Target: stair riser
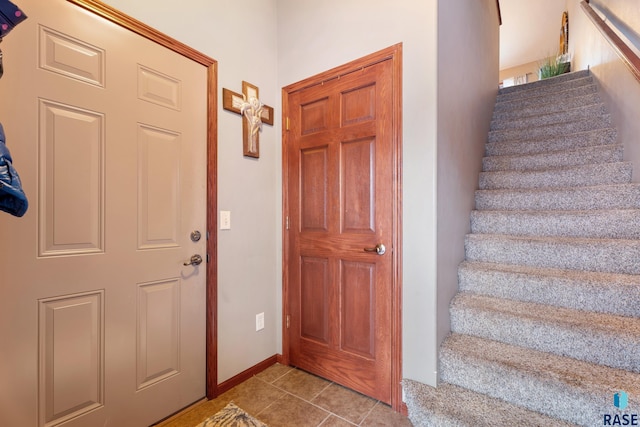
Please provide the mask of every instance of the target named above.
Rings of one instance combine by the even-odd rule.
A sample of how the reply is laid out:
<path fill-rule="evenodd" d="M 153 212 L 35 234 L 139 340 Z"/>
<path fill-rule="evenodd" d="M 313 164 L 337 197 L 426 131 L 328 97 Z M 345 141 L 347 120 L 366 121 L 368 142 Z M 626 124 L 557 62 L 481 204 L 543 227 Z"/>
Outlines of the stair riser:
<path fill-rule="evenodd" d="M 493 130 L 519 129 L 556 124 L 602 117 L 608 113 L 603 104 L 596 104 L 590 106 L 567 110 L 555 113 L 546 114 L 517 119 L 511 118 L 505 119 L 503 118 L 492 121 L 490 129 Z"/>
<path fill-rule="evenodd" d="M 633 274 L 640 274 L 640 241 L 628 240 L 555 239 L 507 238 L 499 235 L 468 235 L 465 242 L 466 259 L 470 261 L 512 264 L 548 268 L 556 268 L 610 273 Z"/>
<path fill-rule="evenodd" d="M 587 77 L 569 80 L 559 84 L 542 86 L 535 88 L 508 93 L 499 93 L 496 102 L 505 102 L 524 99 L 540 97 L 549 94 L 557 94 L 569 90 L 579 88 L 586 86 L 593 85 L 593 77 Z"/>
<path fill-rule="evenodd" d="M 615 390 L 610 391 L 604 391 L 599 395 L 590 394 L 575 386 L 565 384 L 550 377 L 537 376 L 513 368 L 507 365 L 495 364 L 489 361 L 466 358 L 462 355 L 450 352 L 444 347 L 440 354 L 440 360 L 441 380 L 462 387 L 500 399 L 541 413 L 577 424 L 586 426 L 601 425 L 602 419 L 602 413 L 608 413 L 612 412 L 609 401 Z"/>
<path fill-rule="evenodd" d="M 553 86 L 560 85 L 565 82 L 572 80 L 585 78 L 590 76 L 589 70 L 581 70 L 576 72 L 562 74 L 551 78 L 539 80 L 523 85 L 516 85 L 499 89 L 499 94 L 505 94 L 515 92 L 521 92 L 546 86 Z"/>
<path fill-rule="evenodd" d="M 541 113 L 543 112 L 546 105 L 549 104 L 563 104 L 568 98 L 579 97 L 592 94 L 596 94 L 598 90 L 596 85 L 589 85 L 554 93 L 547 94 L 537 97 L 517 99 L 510 101 L 498 101 L 494 107 L 494 111 L 501 111 L 528 108 L 532 107 L 539 108 Z"/>
<path fill-rule="evenodd" d="M 605 187 L 588 187 L 538 191 L 534 190 L 494 191 L 477 191 L 475 197 L 476 209 L 481 210 L 583 210 L 606 209 L 625 209 L 640 208 L 640 185 L 628 185 Z"/>
<path fill-rule="evenodd" d="M 628 276 L 617 278 L 600 278 L 596 274 L 589 277 L 571 276 L 559 273 L 555 275 L 547 274 L 529 274 L 499 270 L 475 268 L 465 263 L 458 269 L 459 287 L 460 291 L 526 302 L 544 304 L 572 309 L 590 311 L 625 316 L 640 317 L 640 277 Z"/>
<path fill-rule="evenodd" d="M 552 213 L 490 211 L 473 211 L 471 217 L 471 232 L 478 234 L 504 234 L 522 236 L 561 237 L 572 237 L 622 239 L 640 239 L 640 210 L 624 211 L 613 210 L 609 211 L 597 211 L 573 213 L 558 212 Z"/>
<path fill-rule="evenodd" d="M 521 317 L 499 312 L 490 312 L 475 308 L 456 308 L 454 304 L 451 309 L 451 328 L 452 332 L 470 335 L 518 346 L 533 349 L 615 368 L 636 372 L 640 372 L 640 355 L 637 351 L 637 336 L 614 333 L 610 331 L 601 331 L 573 325 L 569 323 L 557 323 L 531 319 L 525 316 Z"/>
<path fill-rule="evenodd" d="M 521 141 L 510 142 L 488 143 L 485 150 L 487 156 L 502 155 L 518 155 L 544 153 L 553 151 L 568 150 L 594 146 L 615 144 L 617 139 L 617 133 L 615 129 L 611 128 L 606 128 L 580 133 L 576 133 L 565 136 L 534 141 L 519 142 Z"/>
<path fill-rule="evenodd" d="M 590 93 L 590 94 L 568 98 L 559 103 L 549 103 L 543 106 L 537 105 L 524 108 L 510 109 L 500 109 L 493 112 L 492 120 L 498 120 L 519 119 L 534 116 L 538 116 L 542 114 L 548 114 L 561 113 L 571 109 L 579 108 L 590 105 L 601 103 L 601 99 L 598 93 Z"/>
<path fill-rule="evenodd" d="M 619 162 L 595 165 L 589 165 L 569 168 L 538 171 L 517 171 L 483 172 L 479 174 L 479 189 L 529 189 L 573 187 L 595 186 L 613 184 L 622 184 L 631 182 L 632 168 L 630 163 Z"/>
<path fill-rule="evenodd" d="M 492 156 L 483 158 L 483 171 L 499 171 L 516 170 L 520 171 L 549 169 L 554 168 L 578 166 L 582 165 L 619 162 L 623 160 L 623 145 L 607 145 L 595 147 L 587 147 L 577 151 L 561 151 L 534 155 L 518 156 Z"/>
<path fill-rule="evenodd" d="M 558 137 L 578 132 L 583 132 L 610 127 L 610 118 L 608 115 L 593 119 L 563 123 L 545 126 L 522 129 L 505 130 L 489 131 L 488 143 L 503 142 L 509 142 L 525 140 L 534 140 L 538 139 Z"/>

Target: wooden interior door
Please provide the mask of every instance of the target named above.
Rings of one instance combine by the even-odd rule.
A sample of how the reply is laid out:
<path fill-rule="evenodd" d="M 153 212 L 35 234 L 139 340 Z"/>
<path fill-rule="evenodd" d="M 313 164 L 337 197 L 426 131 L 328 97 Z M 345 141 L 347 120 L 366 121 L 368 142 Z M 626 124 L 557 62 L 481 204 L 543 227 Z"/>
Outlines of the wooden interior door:
<path fill-rule="evenodd" d="M 14 159 L 30 201 L 30 209 L 22 219 L 0 213 L 0 269 L 3 273 L 0 291 L 0 426 L 145 426 L 163 418 L 205 396 L 205 337 L 206 265 L 183 265 L 194 253 L 206 258 L 207 68 L 151 41 L 62 0 L 20 0 L 20 4 L 29 18 L 3 42 L 5 74 L 0 83 L 0 115 Z M 199 240 L 190 238 L 194 230 L 202 232 Z"/>
<path fill-rule="evenodd" d="M 394 103 L 394 61 L 388 59 L 299 90 L 285 90 L 289 126 L 286 132 L 286 169 L 288 173 L 288 227 L 287 328 L 289 363 L 387 403 L 393 401 L 395 370 L 394 345 L 399 343 L 394 331 L 398 290 L 394 274 L 396 232 L 394 218 L 398 211 L 395 189 L 397 184 L 397 154 Z"/>

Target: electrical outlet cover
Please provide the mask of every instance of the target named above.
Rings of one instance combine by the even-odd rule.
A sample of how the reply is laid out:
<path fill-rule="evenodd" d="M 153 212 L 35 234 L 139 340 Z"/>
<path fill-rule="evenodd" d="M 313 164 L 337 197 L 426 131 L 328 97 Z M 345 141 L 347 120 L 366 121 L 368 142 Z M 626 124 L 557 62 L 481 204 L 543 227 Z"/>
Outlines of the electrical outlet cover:
<path fill-rule="evenodd" d="M 258 331 L 264 329 L 264 312 L 263 312 L 256 315 L 256 331 Z"/>

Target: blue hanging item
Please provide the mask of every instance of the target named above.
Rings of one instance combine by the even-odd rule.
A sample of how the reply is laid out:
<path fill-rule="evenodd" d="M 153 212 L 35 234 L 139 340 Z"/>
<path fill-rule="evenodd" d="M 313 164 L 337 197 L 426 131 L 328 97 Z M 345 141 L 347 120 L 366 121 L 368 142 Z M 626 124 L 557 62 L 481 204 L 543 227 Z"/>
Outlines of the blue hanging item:
<path fill-rule="evenodd" d="M 28 208 L 28 200 L 22 188 L 21 182 L 17 172 L 12 164 L 12 159 L 8 148 L 6 147 L 4 129 L 0 123 L 0 211 L 5 211 L 14 216 L 21 217 L 25 214 Z"/>
<path fill-rule="evenodd" d="M 16 5 L 7 0 L 0 0 L 0 42 L 2 42 L 3 38 L 16 26 L 27 18 L 23 11 L 19 9 Z M 0 49 L 0 79 L 2 76 L 4 71 L 2 55 L 2 51 Z"/>
<path fill-rule="evenodd" d="M 4 129 L 0 122 L 0 211 L 5 211 L 14 216 L 21 217 L 25 214 L 28 208 L 28 200 L 23 190 L 19 176 L 12 164 L 12 158 L 9 149 L 6 147 Z M 7 0 L 0 0 L 0 41 L 17 25 L 28 17 L 14 4 Z M 3 70 L 2 57 L 2 53 L 0 50 L 0 77 L 2 77 Z"/>
<path fill-rule="evenodd" d="M 19 9 L 16 5 L 7 0 L 0 0 L 0 39 L 4 37 L 16 26 L 21 22 L 27 18 L 23 11 Z"/>

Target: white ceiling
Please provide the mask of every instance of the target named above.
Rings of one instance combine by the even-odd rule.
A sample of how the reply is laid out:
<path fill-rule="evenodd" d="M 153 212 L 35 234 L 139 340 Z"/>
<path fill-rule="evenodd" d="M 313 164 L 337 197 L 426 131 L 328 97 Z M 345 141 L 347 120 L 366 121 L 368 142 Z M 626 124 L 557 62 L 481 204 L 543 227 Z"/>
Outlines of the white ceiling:
<path fill-rule="evenodd" d="M 499 0 L 502 22 L 500 29 L 500 70 L 539 60 L 548 56 L 557 54 L 558 49 L 562 14 L 566 9 L 566 0 Z M 571 34 L 571 19 L 569 15 L 569 34 Z"/>

